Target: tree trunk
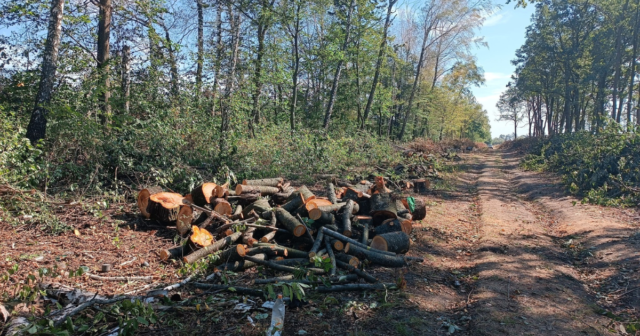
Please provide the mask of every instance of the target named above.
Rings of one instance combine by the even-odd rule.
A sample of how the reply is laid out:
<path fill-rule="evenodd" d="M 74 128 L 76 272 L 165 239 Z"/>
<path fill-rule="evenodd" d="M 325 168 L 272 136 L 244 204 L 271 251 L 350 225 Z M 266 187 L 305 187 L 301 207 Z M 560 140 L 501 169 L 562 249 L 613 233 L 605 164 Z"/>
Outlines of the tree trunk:
<path fill-rule="evenodd" d="M 196 81 L 196 97 L 199 103 L 202 89 L 202 78 L 204 58 L 204 20 L 203 7 L 202 0 L 196 0 L 197 10 L 198 16 L 197 39 L 197 58 Z"/>
<path fill-rule="evenodd" d="M 388 251 L 398 253 L 407 253 L 410 247 L 411 241 L 409 235 L 404 232 L 400 231 L 395 231 L 397 232 L 392 232 L 378 235 L 374 237 L 371 244 L 371 248 L 384 251 Z"/>
<path fill-rule="evenodd" d="M 220 1 L 217 2 L 216 17 L 216 40 L 215 44 L 216 48 L 216 58 L 214 62 L 214 80 L 212 90 L 212 109 L 211 111 L 213 117 L 216 112 L 216 99 L 218 88 L 222 54 L 223 50 L 222 39 L 222 10 L 220 5 Z"/>
<path fill-rule="evenodd" d="M 47 38 L 46 39 L 43 55 L 41 75 L 39 86 L 35 101 L 35 105 L 27 128 L 26 137 L 34 144 L 40 140 L 45 138 L 46 132 L 48 108 L 51 98 L 57 67 L 58 52 L 61 38 L 61 30 L 64 8 L 64 0 L 52 0 L 51 4 Z"/>
<path fill-rule="evenodd" d="M 427 41 L 431 31 L 431 27 L 426 27 L 424 34 L 423 41 L 414 79 L 409 99 L 406 108 L 405 115 L 400 133 L 397 139 L 401 140 L 404 136 L 406 128 L 407 122 L 410 118 L 412 107 L 413 102 L 419 81 L 420 77 L 421 70 L 423 65 L 426 51 L 426 47 Z"/>
<path fill-rule="evenodd" d="M 638 31 L 640 27 L 639 19 L 640 9 L 640 5 L 636 5 L 635 21 L 633 33 L 632 50 L 632 64 L 630 70 L 630 80 L 628 96 L 627 103 L 627 126 L 632 125 L 632 109 L 633 93 L 634 81 L 636 73 L 637 55 Z"/>
<path fill-rule="evenodd" d="M 295 113 L 297 105 L 298 87 L 298 76 L 300 60 L 299 51 L 300 11 L 302 4 L 300 1 L 296 5 L 295 23 L 294 27 L 293 40 L 294 62 L 294 67 L 292 75 L 292 95 L 290 103 L 290 124 L 291 130 L 295 130 Z"/>
<path fill-rule="evenodd" d="M 168 52 L 169 56 L 170 68 L 170 74 L 171 92 L 174 100 L 177 100 L 179 97 L 179 78 L 178 67 L 177 62 L 172 43 L 169 30 L 164 24 L 163 26 L 165 33 L 165 38 L 166 48 Z"/>
<path fill-rule="evenodd" d="M 615 119 L 619 122 L 619 116 L 620 114 L 617 110 L 617 102 L 618 88 L 619 78 L 621 75 L 621 64 L 623 49 L 622 37 L 623 33 L 619 30 L 622 29 L 623 15 L 626 15 L 629 2 L 629 0 L 626 0 L 622 10 L 617 21 L 615 46 L 615 61 L 614 65 L 615 73 L 613 78 L 612 99 L 613 106 L 612 108 L 611 117 Z"/>
<path fill-rule="evenodd" d="M 97 49 L 97 65 L 99 74 L 102 78 L 101 99 L 101 113 L 100 117 L 102 124 L 106 124 L 109 122 L 111 115 L 111 109 L 109 101 L 110 95 L 109 67 L 110 41 L 111 19 L 112 13 L 111 0 L 100 0 Z"/>
<path fill-rule="evenodd" d="M 230 103 L 231 97 L 235 88 L 235 76 L 237 65 L 239 49 L 240 29 L 241 22 L 239 16 L 233 14 L 232 6 L 229 4 L 229 15 L 231 22 L 231 27 L 233 31 L 232 48 L 232 55 L 230 72 L 225 84 L 226 88 L 225 87 L 224 103 L 221 112 L 221 121 L 220 150 L 223 154 L 227 152 L 227 133 L 230 128 Z"/>
<path fill-rule="evenodd" d="M 121 86 L 123 99 L 123 110 L 125 114 L 129 114 L 130 110 L 130 91 L 131 79 L 130 81 L 131 66 L 130 47 L 127 45 L 125 45 L 122 50 L 122 75 L 121 73 L 122 82 Z"/>
<path fill-rule="evenodd" d="M 350 38 L 351 24 L 351 19 L 353 8 L 355 5 L 355 0 L 351 0 L 347 11 L 345 31 L 345 36 L 343 44 L 341 48 L 342 55 L 337 65 L 334 76 L 331 90 L 327 107 L 325 114 L 323 126 L 326 132 L 328 130 L 333 109 L 336 96 L 344 58 L 346 53 Z"/>

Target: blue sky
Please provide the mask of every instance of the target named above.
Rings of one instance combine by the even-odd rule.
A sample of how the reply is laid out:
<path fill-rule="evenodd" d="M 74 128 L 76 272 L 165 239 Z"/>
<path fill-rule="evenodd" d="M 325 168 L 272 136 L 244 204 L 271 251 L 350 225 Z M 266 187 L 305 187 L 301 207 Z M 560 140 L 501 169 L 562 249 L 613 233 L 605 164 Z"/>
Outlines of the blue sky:
<path fill-rule="evenodd" d="M 500 94 L 505 88 L 515 68 L 510 62 L 515 58 L 515 51 L 525 42 L 525 32 L 534 11 L 534 6 L 530 5 L 525 8 L 514 8 L 513 4 L 505 5 L 486 20 L 485 24 L 478 33 L 488 43 L 489 47 L 478 47 L 472 52 L 476 55 L 478 65 L 484 69 L 486 82 L 484 86 L 473 89 L 474 95 L 488 113 L 490 121 L 492 137 L 497 137 L 502 134 L 513 134 L 513 124 L 508 122 L 499 122 L 497 110 L 495 106 Z M 519 127 L 518 135 L 526 134 Z M 497 0 L 501 5 L 507 1 Z"/>

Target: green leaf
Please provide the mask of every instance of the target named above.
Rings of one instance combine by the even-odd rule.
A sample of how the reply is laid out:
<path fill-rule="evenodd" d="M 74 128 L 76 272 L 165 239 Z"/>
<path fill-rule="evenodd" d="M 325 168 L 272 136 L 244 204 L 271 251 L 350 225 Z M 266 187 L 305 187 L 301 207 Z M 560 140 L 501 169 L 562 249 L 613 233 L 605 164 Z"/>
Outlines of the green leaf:
<path fill-rule="evenodd" d="M 38 330 L 36 325 L 32 325 L 28 330 L 27 328 L 27 332 L 30 334 L 35 334 Z"/>
<path fill-rule="evenodd" d="M 144 325 L 147 326 L 149 325 L 149 323 L 144 317 L 140 316 L 136 318 L 139 323 Z"/>
<path fill-rule="evenodd" d="M 236 289 L 233 287 L 229 287 L 228 290 L 232 292 L 236 292 Z"/>

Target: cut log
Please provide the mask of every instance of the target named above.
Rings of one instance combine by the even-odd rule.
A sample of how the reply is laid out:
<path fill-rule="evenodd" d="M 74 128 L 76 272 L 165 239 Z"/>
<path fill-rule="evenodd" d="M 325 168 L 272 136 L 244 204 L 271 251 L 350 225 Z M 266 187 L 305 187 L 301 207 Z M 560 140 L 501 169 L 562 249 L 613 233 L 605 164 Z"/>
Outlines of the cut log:
<path fill-rule="evenodd" d="M 336 253 L 335 256 L 337 261 L 341 261 L 347 263 L 352 266 L 354 267 L 358 267 L 360 263 L 359 259 L 357 257 L 345 254 L 346 253 Z"/>
<path fill-rule="evenodd" d="M 386 267 L 390 267 L 394 268 L 406 266 L 406 262 L 403 257 L 397 256 L 392 256 L 380 253 L 376 250 L 368 250 L 355 245 L 356 244 L 347 243 L 344 250 L 345 253 L 355 256 L 362 260 L 366 259 L 372 262 L 372 263 Z"/>
<path fill-rule="evenodd" d="M 346 202 L 346 203 L 344 207 L 340 210 L 342 219 L 342 234 L 347 237 L 351 237 L 352 235 L 352 231 L 351 218 L 353 213 L 353 209 L 356 203 L 352 200 L 351 199 Z"/>
<path fill-rule="evenodd" d="M 259 241 L 263 243 L 267 243 L 271 241 L 275 236 L 277 232 L 278 231 L 272 231 L 266 234 L 262 237 L 261 237 Z"/>
<path fill-rule="evenodd" d="M 334 184 L 333 183 L 329 183 L 327 193 L 328 193 L 328 197 L 332 204 L 334 204 L 338 203 Z"/>
<path fill-rule="evenodd" d="M 409 250 L 411 243 L 410 237 L 405 233 L 401 231 L 397 231 L 378 235 L 374 237 L 371 244 L 371 248 L 384 251 L 388 251 L 398 253 L 405 253 Z"/>
<path fill-rule="evenodd" d="M 318 208 L 322 206 L 328 206 L 332 205 L 331 201 L 325 199 L 315 198 L 313 199 L 307 200 L 306 204 L 305 202 L 305 207 L 307 211 L 311 210 L 312 209 Z"/>
<path fill-rule="evenodd" d="M 245 207 L 242 211 L 245 218 L 248 218 L 251 211 L 255 211 L 259 216 L 263 213 L 269 211 L 272 209 L 267 199 L 265 198 L 261 198 L 256 201 L 252 203 Z"/>
<path fill-rule="evenodd" d="M 316 198 L 316 197 L 307 187 L 303 185 L 298 190 L 302 198 L 303 202 L 305 202 L 305 203 L 310 200 Z"/>
<path fill-rule="evenodd" d="M 371 192 L 372 194 L 377 193 L 389 193 L 392 191 L 385 186 L 385 180 L 383 176 L 376 176 L 374 179 L 374 185 L 371 190 L 373 190 Z"/>
<path fill-rule="evenodd" d="M 206 229 L 202 229 L 197 226 L 192 226 L 192 233 L 189 238 L 189 242 L 192 246 L 190 247 L 194 250 L 211 245 L 214 241 L 213 235 L 208 231 Z"/>
<path fill-rule="evenodd" d="M 272 195 L 272 198 L 276 204 L 281 204 L 286 203 L 290 196 L 292 195 L 295 190 L 296 189 L 290 186 L 289 187 L 283 188 L 281 192 Z"/>
<path fill-rule="evenodd" d="M 262 253 L 266 254 L 269 256 L 280 256 L 292 258 L 308 258 L 308 252 L 303 251 L 274 244 L 264 243 L 256 243 L 253 248 L 252 248 L 247 251 L 247 255 L 261 254 Z"/>
<path fill-rule="evenodd" d="M 273 260 L 274 263 L 281 265 L 297 267 L 300 266 L 305 266 L 309 265 L 309 259 L 307 258 L 288 258 L 290 259 L 277 260 Z"/>
<path fill-rule="evenodd" d="M 261 186 L 278 187 L 283 184 L 284 179 L 280 177 L 278 178 L 269 178 L 263 179 L 247 180 L 243 180 L 242 185 L 257 186 Z"/>
<path fill-rule="evenodd" d="M 237 272 L 241 271 L 257 266 L 257 264 L 253 262 L 246 260 L 241 260 L 230 263 L 223 264 L 216 266 L 216 270 L 223 271 L 229 270 L 227 271 Z M 261 260 L 266 260 L 266 254 L 257 254 L 252 256 Z"/>
<path fill-rule="evenodd" d="M 256 263 L 265 266 L 274 270 L 283 271 L 293 273 L 298 272 L 299 268 L 288 266 L 280 265 L 273 262 L 258 259 L 251 256 L 246 256 L 245 259 Z M 308 268 L 308 271 L 315 274 L 327 274 L 323 269 L 313 268 Z"/>
<path fill-rule="evenodd" d="M 208 246 L 198 250 L 184 257 L 183 258 L 183 262 L 188 263 L 192 263 L 205 257 L 210 254 L 214 253 L 230 244 L 234 243 L 241 237 L 242 233 L 241 232 L 237 232 Z"/>
<path fill-rule="evenodd" d="M 343 201 L 350 200 L 357 201 L 362 198 L 364 194 L 360 191 L 354 188 L 346 188 L 345 192 L 342 198 Z"/>
<path fill-rule="evenodd" d="M 231 202 L 236 201 L 239 205 L 246 206 L 260 199 L 260 194 L 259 192 L 251 193 L 247 193 L 240 195 L 236 195 L 235 196 L 235 191 L 229 190 L 229 195 L 226 199 Z M 232 192 L 234 195 L 231 195 Z"/>
<path fill-rule="evenodd" d="M 322 212 L 334 212 L 340 210 L 347 203 L 338 203 L 330 205 L 324 206 L 317 207 L 319 208 L 311 209 L 309 212 L 309 218 L 316 220 L 316 219 L 321 217 L 322 215 L 321 211 Z M 357 213 L 359 211 L 359 207 L 357 203 L 355 203 L 353 209 L 353 214 Z"/>
<path fill-rule="evenodd" d="M 238 245 L 233 245 L 228 248 L 220 253 L 219 257 L 214 264 L 220 264 L 233 262 L 241 260 L 246 256 L 246 250 L 243 244 L 236 244 Z"/>
<path fill-rule="evenodd" d="M 258 242 L 254 237 L 253 239 L 253 234 L 256 229 L 255 227 L 249 227 L 242 235 L 242 239 L 241 239 L 243 243 L 251 247 L 256 243 Z"/>
<path fill-rule="evenodd" d="M 280 208 L 276 208 L 275 211 L 277 220 L 288 230 L 295 236 L 299 237 L 305 234 L 306 230 L 306 226 L 300 223 L 297 219 L 284 209 Z"/>
<path fill-rule="evenodd" d="M 148 202 L 147 211 L 150 215 L 150 218 L 163 222 L 172 222 L 177 220 L 181 205 L 183 204 L 183 197 L 179 194 L 174 193 L 162 192 L 150 196 Z"/>
<path fill-rule="evenodd" d="M 313 244 L 311 249 L 308 254 L 309 258 L 311 258 L 315 257 L 317 252 L 324 240 L 323 236 L 324 237 L 323 231 L 319 231 L 316 237 L 314 244 Z"/>
<path fill-rule="evenodd" d="M 191 194 L 193 199 L 193 203 L 199 206 L 203 206 L 211 202 L 211 200 L 214 196 L 213 193 L 217 185 L 214 183 L 204 183 L 192 189 Z"/>
<path fill-rule="evenodd" d="M 333 248 L 334 249 L 338 251 L 342 251 L 344 248 L 345 244 L 341 241 L 337 239 L 333 238 L 331 238 L 330 241 L 331 241 L 331 245 Z"/>
<path fill-rule="evenodd" d="M 322 210 L 318 211 L 310 211 L 309 214 L 309 218 L 313 219 L 315 224 L 320 225 L 327 225 L 325 224 L 331 225 L 335 224 L 335 216 L 330 212 L 320 211 Z M 312 216 L 312 212 L 313 212 L 313 216 L 318 217 L 314 219 L 310 216 Z"/>
<path fill-rule="evenodd" d="M 375 283 L 379 281 L 374 277 L 366 272 L 359 269 L 353 266 L 348 263 L 338 260 L 337 259 L 336 264 L 336 265 L 341 268 L 345 269 L 356 274 L 360 277 L 364 279 L 366 281 L 370 283 Z"/>
<path fill-rule="evenodd" d="M 150 218 L 150 213 L 147 212 L 148 202 L 151 195 L 163 192 L 162 188 L 155 186 L 140 190 L 138 194 L 137 200 L 137 204 L 142 215 L 146 218 Z"/>
<path fill-rule="evenodd" d="M 220 214 L 226 216 L 231 216 L 232 214 L 232 209 L 231 205 L 226 199 L 222 198 L 213 198 L 211 202 L 214 207 L 214 211 L 215 211 Z"/>
<path fill-rule="evenodd" d="M 322 230 L 325 236 L 330 236 L 337 239 L 349 244 L 354 245 L 366 250 L 371 248 L 370 247 L 355 240 L 340 234 L 327 228 L 328 227 L 324 227 L 320 230 Z M 377 251 L 378 253 L 394 257 L 396 256 L 395 253 L 382 251 Z"/>
<path fill-rule="evenodd" d="M 289 200 L 289 201 L 282 205 L 281 208 L 291 213 L 293 213 L 294 212 L 304 204 L 302 197 L 300 193 L 296 194 L 294 192 L 293 196 Z"/>
<path fill-rule="evenodd" d="M 233 214 L 231 215 L 230 219 L 235 220 L 240 220 L 244 219 L 244 215 L 242 213 L 243 209 L 242 205 L 240 205 L 238 204 L 234 210 Z"/>
<path fill-rule="evenodd" d="M 193 211 L 191 207 L 187 205 L 181 205 L 176 222 L 176 228 L 179 234 L 183 236 L 188 233 L 191 228 L 193 220 Z"/>
<path fill-rule="evenodd" d="M 333 250 L 331 246 L 330 237 L 326 236 L 328 237 L 324 237 L 325 248 L 326 248 L 329 255 L 329 257 L 331 261 L 331 267 L 330 274 L 331 276 L 335 276 L 336 272 L 336 259 Z"/>
<path fill-rule="evenodd" d="M 241 195 L 245 193 L 254 193 L 258 192 L 261 196 L 272 195 L 277 193 L 280 192 L 280 189 L 276 187 L 265 186 L 249 185 L 243 185 L 239 184 L 238 186 L 237 184 L 235 191 L 237 195 Z"/>
<path fill-rule="evenodd" d="M 426 216 L 427 211 L 425 202 L 419 199 L 414 199 L 415 207 L 413 212 L 412 213 L 412 219 L 418 221 L 424 219 Z"/>
<path fill-rule="evenodd" d="M 185 247 L 186 246 L 182 245 L 169 249 L 162 249 L 158 251 L 161 260 L 164 261 L 171 259 L 179 259 L 183 257 L 184 255 Z"/>
<path fill-rule="evenodd" d="M 373 226 L 375 227 L 381 224 L 385 220 L 391 218 L 397 218 L 397 211 L 395 202 L 392 198 L 390 193 L 379 193 L 372 196 L 370 200 L 372 221 Z"/>
<path fill-rule="evenodd" d="M 369 229 L 370 231 L 369 225 L 370 221 L 365 221 L 363 224 L 363 230 L 361 238 L 361 243 L 365 245 L 367 245 L 369 237 Z"/>
<path fill-rule="evenodd" d="M 430 186 L 430 181 L 427 179 L 415 179 L 417 180 L 413 180 L 414 188 L 414 192 L 419 193 L 427 193 Z"/>
<path fill-rule="evenodd" d="M 413 228 L 411 220 L 399 219 L 392 219 L 394 218 L 386 220 L 379 226 L 374 229 L 375 234 L 378 235 L 387 233 L 400 231 L 406 234 L 411 234 Z"/>
<path fill-rule="evenodd" d="M 215 197 L 220 198 L 224 198 L 228 196 L 228 192 L 229 190 L 228 188 L 229 184 L 228 182 L 222 185 L 217 185 L 214 192 Z"/>

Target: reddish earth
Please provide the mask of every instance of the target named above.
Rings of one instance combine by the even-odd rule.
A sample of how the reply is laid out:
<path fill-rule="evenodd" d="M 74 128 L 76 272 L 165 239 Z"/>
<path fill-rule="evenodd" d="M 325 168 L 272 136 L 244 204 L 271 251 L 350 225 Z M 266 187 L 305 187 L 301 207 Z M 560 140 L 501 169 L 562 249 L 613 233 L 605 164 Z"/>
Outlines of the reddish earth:
<path fill-rule="evenodd" d="M 580 200 L 566 195 L 555 176 L 517 169 L 518 157 L 506 151 L 462 154 L 463 160 L 455 164 L 457 172 L 449 174 L 429 195 L 419 195 L 429 206 L 427 218 L 414 231 L 415 243 L 408 255 L 423 256 L 426 261 L 398 270 L 377 267 L 368 270 L 384 282 L 406 283 L 405 290 L 369 293 L 308 294 L 309 304 L 287 310 L 284 335 L 448 335 L 543 335 L 635 335 L 640 323 L 640 214 L 637 209 L 614 209 L 582 204 Z M 112 207 L 100 216 L 93 210 L 64 207 L 60 213 L 80 232 L 53 237 L 40 234 L 36 229 L 3 227 L 0 251 L 2 274 L 19 263 L 18 271 L 0 284 L 6 306 L 24 314 L 31 314 L 24 304 L 10 300 L 23 284 L 28 274 L 55 265 L 72 271 L 85 264 L 95 271 L 105 262 L 117 265 L 110 275 L 127 276 L 153 275 L 152 287 L 179 282 L 180 264 L 160 262 L 155 253 L 157 249 L 173 246 L 174 231 L 144 226 L 133 211 L 134 204 L 118 209 Z M 217 293 L 208 304 L 209 309 L 196 312 L 193 306 L 185 305 L 178 311 L 158 313 L 160 322 L 138 332 L 156 335 L 262 335 L 269 320 L 259 308 L 263 301 L 254 298 L 253 308 L 245 313 L 232 311 L 234 295 Z M 62 276 L 46 279 L 105 294 L 120 294 L 145 287 L 145 282 L 103 282 L 87 278 Z M 257 274 L 255 270 L 229 277 L 235 286 L 249 286 Z M 180 289 L 182 297 L 205 297 L 201 291 L 189 287 Z M 248 324 L 247 316 L 252 317 L 256 326 Z"/>

